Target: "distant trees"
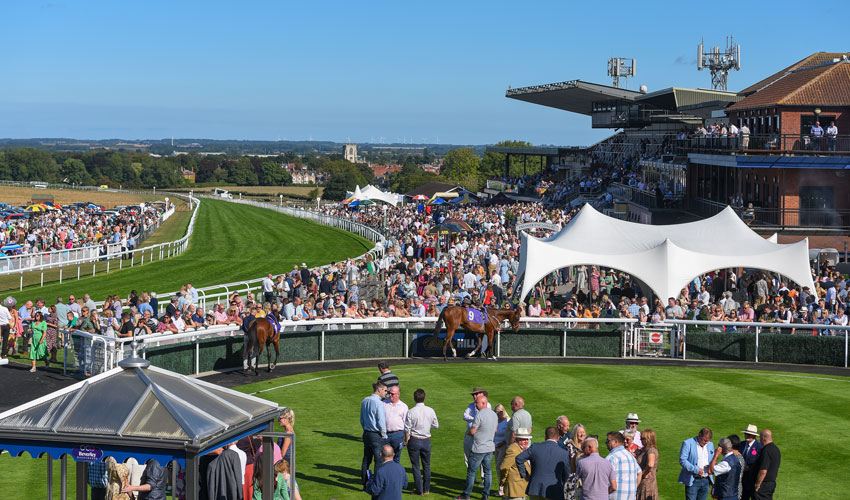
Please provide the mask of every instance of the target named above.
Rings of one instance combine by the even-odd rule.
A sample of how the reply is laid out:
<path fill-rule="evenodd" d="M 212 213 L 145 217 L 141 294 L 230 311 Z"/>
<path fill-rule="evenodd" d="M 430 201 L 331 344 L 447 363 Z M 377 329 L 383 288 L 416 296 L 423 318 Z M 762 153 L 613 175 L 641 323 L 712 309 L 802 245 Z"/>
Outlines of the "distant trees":
<path fill-rule="evenodd" d="M 183 169 L 195 172 L 197 183 L 216 182 L 227 182 L 239 185 L 262 185 L 275 186 L 291 184 L 291 178 L 284 166 L 283 157 L 229 157 L 225 155 L 200 156 L 196 154 L 156 157 L 149 154 L 102 150 L 85 152 L 48 151 L 31 148 L 7 147 L 0 150 L 0 179 L 86 185 L 104 185 L 129 188 L 149 188 L 155 186 L 159 188 L 179 187 L 187 184 L 183 176 Z"/>
<path fill-rule="evenodd" d="M 501 153 L 485 152 L 480 164 L 480 171 L 484 179 L 497 176 L 503 176 L 505 171 L 505 154 Z M 511 157 L 509 171 L 511 177 L 518 177 L 523 175 L 524 171 L 531 175 L 538 173 L 543 167 L 541 158 L 536 156 L 528 157 L 526 161 L 521 157 L 516 155 Z M 524 148 L 533 147 L 533 145 L 525 141 L 506 140 L 495 144 L 499 147 L 509 147 Z"/>
<path fill-rule="evenodd" d="M 449 151 L 444 158 L 441 174 L 452 182 L 456 183 L 473 192 L 477 191 L 481 186 L 483 179 L 479 170 L 479 158 L 474 152 L 472 148 L 458 148 Z"/>

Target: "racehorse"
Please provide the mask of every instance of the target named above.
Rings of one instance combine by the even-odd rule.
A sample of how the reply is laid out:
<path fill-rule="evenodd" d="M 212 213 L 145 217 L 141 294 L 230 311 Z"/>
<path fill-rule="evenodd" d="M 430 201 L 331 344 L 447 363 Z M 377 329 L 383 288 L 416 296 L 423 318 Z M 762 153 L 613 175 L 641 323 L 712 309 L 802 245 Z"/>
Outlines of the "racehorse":
<path fill-rule="evenodd" d="M 277 330 L 272 322 L 274 318 L 263 317 L 255 319 L 250 325 L 246 338 L 243 345 L 242 355 L 243 359 L 243 374 L 246 374 L 253 364 L 254 375 L 258 375 L 258 359 L 265 347 L 267 349 L 268 363 L 268 372 L 272 371 L 275 367 L 279 356 L 279 344 L 280 336 L 279 327 Z M 273 344 L 275 351 L 274 363 L 271 359 L 271 347 Z"/>
<path fill-rule="evenodd" d="M 482 324 L 470 321 L 472 314 L 468 314 L 467 308 L 462 306 L 447 306 L 441 313 L 436 323 L 433 337 L 437 338 L 441 329 L 441 325 L 445 322 L 447 334 L 443 344 L 444 360 L 447 360 L 446 352 L 447 346 L 451 347 L 453 357 L 456 357 L 456 349 L 450 344 L 457 328 L 462 326 L 470 332 L 479 334 L 476 348 L 465 357 L 469 359 L 481 348 L 483 337 L 486 333 L 488 340 L 487 352 L 490 358 L 495 359 L 493 351 L 493 342 L 495 331 L 500 329 L 501 323 L 505 320 L 509 320 L 514 333 L 516 333 L 521 315 L 521 309 L 499 309 L 487 307 L 482 309 L 486 312 L 486 318 Z"/>

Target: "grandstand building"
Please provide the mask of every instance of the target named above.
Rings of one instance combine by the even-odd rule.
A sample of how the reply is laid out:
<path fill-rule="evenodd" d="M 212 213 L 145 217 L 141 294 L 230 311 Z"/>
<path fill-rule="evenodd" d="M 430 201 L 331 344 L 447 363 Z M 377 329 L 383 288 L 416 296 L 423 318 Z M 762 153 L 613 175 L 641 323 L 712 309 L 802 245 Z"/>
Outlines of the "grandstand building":
<path fill-rule="evenodd" d="M 656 186 L 652 192 L 613 181 L 607 190 L 628 208 L 619 212 L 620 217 L 647 223 L 677 222 L 683 211 L 693 218 L 714 215 L 731 202 L 754 228 L 768 232 L 788 230 L 809 234 L 826 233 L 846 234 L 850 226 L 850 62 L 848 53 L 817 52 L 738 92 L 672 87 L 654 92 L 636 91 L 576 80 L 507 90 L 505 97 L 590 116 L 592 128 L 620 129 L 616 134 L 587 148 L 594 166 L 618 166 L 626 162 L 638 162 L 643 183 Z M 838 135 L 830 138 L 825 132 L 832 121 L 838 128 Z M 714 124 L 727 135 L 705 133 Z M 733 127 L 750 131 L 733 136 L 727 131 Z M 587 167 L 564 162 L 564 169 Z M 525 154 L 540 154 L 529 149 Z"/>

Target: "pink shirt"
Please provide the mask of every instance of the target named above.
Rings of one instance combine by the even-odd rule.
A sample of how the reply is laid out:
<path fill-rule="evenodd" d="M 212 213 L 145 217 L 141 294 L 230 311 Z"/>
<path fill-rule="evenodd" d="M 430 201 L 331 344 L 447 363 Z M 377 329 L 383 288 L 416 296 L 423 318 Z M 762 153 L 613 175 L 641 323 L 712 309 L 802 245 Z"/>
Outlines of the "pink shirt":
<path fill-rule="evenodd" d="M 227 322 L 227 316 L 225 313 L 220 311 L 217 311 L 214 313 L 215 315 L 216 322 L 225 323 Z"/>
<path fill-rule="evenodd" d="M 400 401 L 394 405 L 391 403 L 384 403 L 385 410 L 386 424 L 387 432 L 395 432 L 404 430 L 404 423 L 407 415 L 408 409 L 407 405 L 401 401 Z"/>
<path fill-rule="evenodd" d="M 743 321 L 748 320 L 753 321 L 755 317 L 755 313 L 754 309 L 750 308 L 748 312 L 746 309 L 742 309 L 739 313 L 738 316 L 739 320 Z"/>

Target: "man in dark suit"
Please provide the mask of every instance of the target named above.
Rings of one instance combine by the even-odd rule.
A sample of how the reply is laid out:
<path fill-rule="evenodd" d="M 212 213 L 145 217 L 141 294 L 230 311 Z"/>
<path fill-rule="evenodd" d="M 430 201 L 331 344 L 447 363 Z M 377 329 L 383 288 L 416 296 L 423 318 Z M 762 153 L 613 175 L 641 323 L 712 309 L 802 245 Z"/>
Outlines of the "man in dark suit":
<path fill-rule="evenodd" d="M 528 474 L 524 463 L 530 459 L 532 472 L 526 492 L 533 500 L 537 499 L 564 500 L 564 485 L 570 473 L 570 458 L 569 453 L 558 445 L 557 441 L 559 436 L 558 430 L 555 426 L 546 427 L 545 434 L 546 441 L 534 444 L 523 452 L 516 456 L 515 461 L 521 478 L 527 478 Z"/>
<path fill-rule="evenodd" d="M 744 470 L 742 478 L 742 500 L 753 500 L 755 491 L 754 488 L 754 476 L 751 469 L 757 458 L 758 454 L 763 447 L 762 443 L 756 439 L 758 435 L 758 428 L 754 425 L 750 424 L 743 432 L 745 439 L 739 445 L 738 450 L 745 459 Z"/>
<path fill-rule="evenodd" d="M 381 455 L 383 462 L 366 484 L 365 491 L 371 495 L 374 500 L 401 500 L 402 496 L 402 491 L 407 487 L 408 483 L 407 475 L 404 467 L 394 461 L 394 451 L 391 445 L 384 445 L 381 450 Z"/>

